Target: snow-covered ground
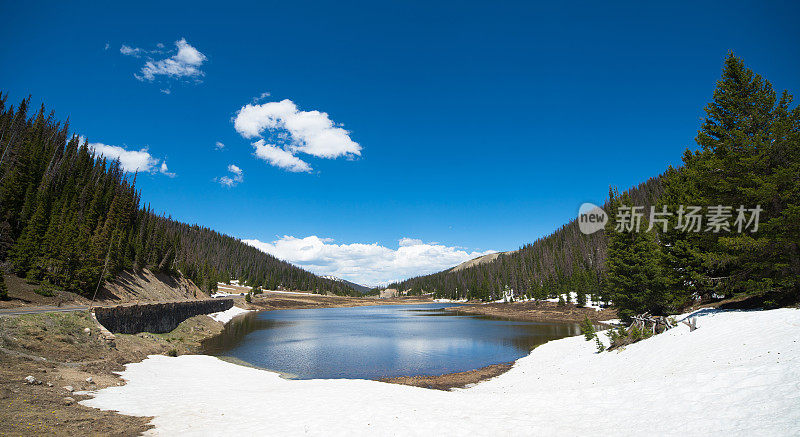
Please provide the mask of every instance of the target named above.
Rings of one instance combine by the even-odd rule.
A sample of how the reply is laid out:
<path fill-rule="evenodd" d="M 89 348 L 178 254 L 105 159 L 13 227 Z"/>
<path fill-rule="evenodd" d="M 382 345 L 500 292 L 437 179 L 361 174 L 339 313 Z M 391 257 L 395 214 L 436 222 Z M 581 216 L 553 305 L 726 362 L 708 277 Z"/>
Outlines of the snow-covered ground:
<path fill-rule="evenodd" d="M 239 307 L 233 306 L 227 310 L 219 312 L 208 314 L 209 317 L 216 321 L 224 323 L 228 322 L 238 315 L 246 313 L 250 311 Z"/>
<path fill-rule="evenodd" d="M 128 385 L 103 389 L 81 404 L 143 416 L 154 416 L 155 433 L 170 435 L 423 435 L 684 435 L 767 436 L 800 435 L 800 309 L 780 309 L 769 311 L 737 312 L 701 311 L 694 333 L 684 325 L 621 350 L 595 354 L 595 344 L 579 336 L 549 342 L 518 361 L 508 373 L 466 389 L 447 392 L 361 380 L 286 380 L 271 372 L 236 365 L 207 356 L 151 357 L 140 363 L 128 365 L 123 373 Z"/>

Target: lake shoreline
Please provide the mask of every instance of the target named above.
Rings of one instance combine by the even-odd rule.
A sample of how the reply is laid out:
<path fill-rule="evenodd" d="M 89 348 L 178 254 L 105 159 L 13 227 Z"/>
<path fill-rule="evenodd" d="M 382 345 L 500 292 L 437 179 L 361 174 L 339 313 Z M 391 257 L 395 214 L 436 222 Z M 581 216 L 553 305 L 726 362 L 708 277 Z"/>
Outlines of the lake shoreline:
<path fill-rule="evenodd" d="M 151 356 L 168 355 L 176 356 L 202 354 L 202 342 L 221 334 L 228 321 L 217 321 L 206 315 L 199 315 L 186 320 L 171 332 L 163 334 L 117 334 L 114 344 L 99 339 L 99 329 L 86 311 L 70 313 L 52 313 L 0 316 L 0 399 L 5 405 L 0 411 L 0 420 L 12 434 L 51 433 L 79 434 L 92 433 L 122 435 L 140 433 L 152 429 L 149 418 L 86 407 L 78 403 L 92 397 L 77 391 L 98 390 L 128 384 L 119 374 L 129 365 L 141 362 Z M 432 303 L 431 300 L 412 298 L 379 299 L 303 294 L 290 294 L 265 292 L 248 305 L 243 298 L 236 298 L 237 306 L 256 311 Z M 26 376 L 31 376 L 41 384 L 25 384 Z M 74 391 L 69 391 L 63 387 L 71 387 Z"/>
<path fill-rule="evenodd" d="M 93 398 L 81 403 L 91 407 L 117 410 L 124 414 L 153 417 L 156 434 L 203 433 L 209 434 L 256 433 L 267 425 L 272 433 L 286 435 L 328 435 L 333 431 L 352 434 L 432 434 L 445 429 L 448 433 L 482 435 L 553 434 L 576 435 L 595 433 L 680 435 L 688 424 L 700 434 L 746 434 L 758 429 L 772 435 L 794 435 L 800 418 L 792 400 L 795 379 L 800 373 L 795 357 L 798 350 L 793 326 L 800 322 L 798 309 L 740 312 L 702 311 L 692 315 L 700 318 L 699 329 L 691 333 L 684 325 L 618 351 L 598 354 L 594 344 L 578 336 L 551 341 L 533 350 L 502 375 L 464 390 L 431 390 L 367 380 L 326 379 L 287 381 L 275 373 L 227 363 L 211 356 L 195 355 L 177 357 L 153 356 L 142 362 L 126 366 L 122 376 L 129 382 L 123 387 L 92 391 Z M 707 415 L 721 395 L 733 400 L 722 415 Z M 498 408 L 498 399 L 507 399 L 510 404 L 526 407 L 504 409 L 502 414 L 484 414 Z M 741 375 L 741 368 L 759 369 L 757 384 Z M 270 413 L 266 416 L 252 413 L 253 404 Z M 309 398 L 322 407 L 309 414 Z M 654 403 L 676 413 L 664 416 Z M 667 375 L 673 376 L 671 386 L 664 383 Z M 770 407 L 753 409 L 753 403 Z M 352 407 L 356 398 L 363 407 Z"/>

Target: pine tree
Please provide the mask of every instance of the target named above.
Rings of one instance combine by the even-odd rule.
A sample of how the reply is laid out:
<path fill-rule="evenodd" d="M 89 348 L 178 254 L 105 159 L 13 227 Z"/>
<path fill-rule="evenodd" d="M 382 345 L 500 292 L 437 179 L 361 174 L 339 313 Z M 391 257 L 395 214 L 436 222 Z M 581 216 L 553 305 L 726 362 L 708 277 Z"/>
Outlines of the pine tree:
<path fill-rule="evenodd" d="M 0 272 L 0 300 L 7 300 L 8 298 L 8 292 L 7 287 L 5 281 L 5 276 L 1 269 Z"/>
<path fill-rule="evenodd" d="M 711 102 L 706 107 L 706 117 L 697 136 L 698 151 L 684 153 L 684 167 L 678 170 L 670 170 L 665 179 L 664 203 L 705 206 L 721 205 L 733 207 L 733 220 L 737 215 L 735 209 L 742 206 L 748 209 L 761 208 L 758 232 L 735 229 L 735 222 L 731 221 L 731 233 L 700 232 L 696 233 L 667 232 L 663 239 L 668 264 L 677 288 L 689 288 L 700 296 L 715 294 L 732 296 L 738 293 L 761 294 L 774 301 L 795 300 L 800 293 L 800 229 L 800 187 L 796 179 L 800 171 L 800 110 L 789 108 L 793 97 L 785 90 L 779 100 L 769 81 L 747 69 L 741 60 L 730 54 L 727 58 Z"/>
<path fill-rule="evenodd" d="M 627 321 L 636 314 L 647 312 L 656 315 L 666 314 L 670 309 L 667 293 L 666 280 L 663 269 L 663 258 L 654 233 L 644 231 L 647 227 L 645 223 L 643 229 L 615 230 L 618 207 L 625 205 L 632 206 L 628 194 L 619 197 L 612 191 L 610 204 L 609 219 L 605 232 L 608 238 L 607 275 L 606 288 L 622 320 Z"/>

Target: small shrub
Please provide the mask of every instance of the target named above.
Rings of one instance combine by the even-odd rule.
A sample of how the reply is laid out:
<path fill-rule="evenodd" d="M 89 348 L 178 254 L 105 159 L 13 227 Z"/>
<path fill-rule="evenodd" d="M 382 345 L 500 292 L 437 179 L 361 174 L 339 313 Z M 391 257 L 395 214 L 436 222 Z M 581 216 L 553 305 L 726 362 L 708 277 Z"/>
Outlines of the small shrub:
<path fill-rule="evenodd" d="M 580 328 L 581 332 L 585 337 L 586 341 L 590 340 L 596 336 L 596 332 L 592 323 L 586 315 L 584 319 L 580 324 Z"/>
<path fill-rule="evenodd" d="M 251 293 L 247 293 L 245 296 L 245 300 L 247 303 L 251 303 L 252 301 L 252 291 Z"/>
<path fill-rule="evenodd" d="M 558 306 L 562 306 L 562 307 L 566 305 L 566 304 L 562 295 L 559 295 L 558 298 Z"/>
<path fill-rule="evenodd" d="M 170 349 L 167 353 L 168 356 L 173 357 L 177 357 L 178 355 L 178 353 L 176 349 L 174 348 L 172 349 Z"/>
<path fill-rule="evenodd" d="M 642 329 L 641 331 L 637 325 L 633 325 L 629 331 L 629 337 L 631 338 L 632 342 L 640 341 L 643 337 Z"/>
<path fill-rule="evenodd" d="M 622 326 L 617 327 L 617 328 L 609 330 L 609 337 L 611 344 L 610 349 L 622 346 L 627 343 L 626 341 L 628 338 L 628 333 L 626 328 Z"/>
<path fill-rule="evenodd" d="M 604 351 L 605 350 L 605 346 L 604 345 L 600 339 L 598 335 L 595 335 L 595 340 L 597 348 L 597 352 L 599 353 Z"/>
<path fill-rule="evenodd" d="M 41 282 L 41 286 L 33 290 L 38 294 L 47 297 L 51 297 L 55 296 L 57 290 L 58 291 L 57 287 L 50 283 L 50 282 L 46 280 Z"/>

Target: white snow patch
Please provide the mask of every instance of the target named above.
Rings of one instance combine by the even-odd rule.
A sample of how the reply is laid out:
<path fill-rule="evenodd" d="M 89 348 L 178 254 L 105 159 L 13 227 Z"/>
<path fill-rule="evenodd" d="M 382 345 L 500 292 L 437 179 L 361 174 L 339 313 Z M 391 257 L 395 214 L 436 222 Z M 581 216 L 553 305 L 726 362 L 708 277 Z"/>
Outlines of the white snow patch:
<path fill-rule="evenodd" d="M 362 380 L 286 380 L 271 372 L 232 364 L 207 356 L 152 356 L 143 362 L 127 365 L 122 375 L 128 385 L 103 389 L 80 404 L 140 416 L 154 416 L 155 434 L 172 435 L 302 435 L 549 435 L 674 435 L 777 436 L 800 435 L 800 309 L 781 309 L 769 311 L 731 312 L 702 311 L 698 315 L 698 329 L 691 333 L 683 325 L 619 351 L 595 353 L 595 343 L 578 336 L 549 342 L 518 361 L 509 372 L 470 388 L 448 392 Z"/>
<path fill-rule="evenodd" d="M 210 296 L 213 298 L 228 297 L 238 297 L 244 294 L 244 292 L 238 293 L 233 293 L 221 292 L 219 291 L 214 293 Z"/>
<path fill-rule="evenodd" d="M 591 294 L 586 294 L 586 303 L 583 307 L 589 308 L 593 308 L 597 311 L 600 311 L 602 308 L 599 301 L 592 301 Z M 566 292 L 563 296 L 565 301 L 568 301 L 572 303 L 577 303 L 577 292 L 568 292 L 568 299 Z M 557 297 L 555 298 L 544 299 L 549 302 L 558 302 L 560 298 Z"/>
<path fill-rule="evenodd" d="M 263 290 L 263 292 L 268 293 L 290 294 L 295 295 L 312 295 L 315 293 L 301 292 L 284 291 L 274 290 Z"/>
<path fill-rule="evenodd" d="M 208 314 L 209 317 L 216 321 L 224 323 L 228 322 L 238 315 L 246 313 L 252 310 L 248 310 L 234 306 L 227 310 L 219 312 Z"/>

